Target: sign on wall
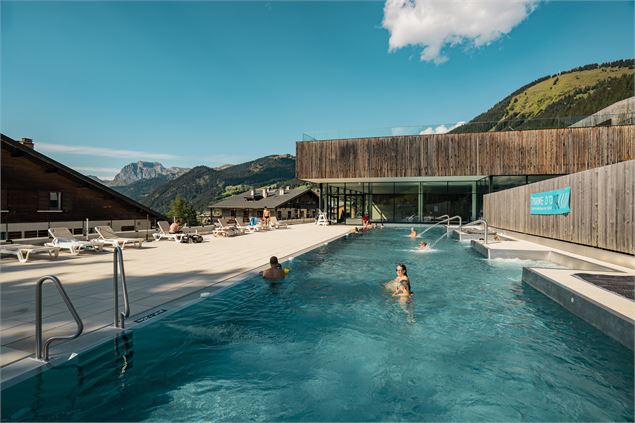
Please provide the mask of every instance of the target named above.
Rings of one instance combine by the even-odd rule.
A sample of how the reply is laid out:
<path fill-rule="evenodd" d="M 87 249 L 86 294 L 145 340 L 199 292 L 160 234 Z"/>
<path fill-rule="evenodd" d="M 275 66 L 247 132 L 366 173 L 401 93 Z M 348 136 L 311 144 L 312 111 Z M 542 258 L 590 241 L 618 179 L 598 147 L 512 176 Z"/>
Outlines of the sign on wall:
<path fill-rule="evenodd" d="M 570 205 L 570 197 L 571 187 L 566 187 L 561 189 L 546 192 L 534 193 L 530 195 L 530 214 L 540 214 L 544 215 L 555 214 L 566 214 L 571 212 Z"/>

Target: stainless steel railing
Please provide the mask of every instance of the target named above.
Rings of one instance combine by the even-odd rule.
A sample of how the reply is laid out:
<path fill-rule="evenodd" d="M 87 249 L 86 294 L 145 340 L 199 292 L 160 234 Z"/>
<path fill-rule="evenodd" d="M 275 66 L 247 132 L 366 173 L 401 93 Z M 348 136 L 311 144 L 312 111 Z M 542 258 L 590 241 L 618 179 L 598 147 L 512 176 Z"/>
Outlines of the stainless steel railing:
<path fill-rule="evenodd" d="M 462 219 L 461 217 L 457 215 L 458 216 L 449 217 L 438 222 L 423 231 L 419 236 L 421 236 L 438 225 L 445 223 L 449 224 L 450 221 L 458 219 L 459 221 L 459 230 L 461 229 L 462 225 Z"/>
<path fill-rule="evenodd" d="M 35 333 L 35 359 L 47 362 L 49 359 L 49 351 L 51 343 L 60 340 L 69 340 L 77 338 L 83 331 L 83 323 L 61 283 L 59 279 L 55 276 L 49 275 L 39 279 L 36 285 L 36 295 L 35 302 L 36 310 Z M 53 282 L 65 303 L 69 311 L 77 324 L 77 329 L 74 335 L 68 336 L 55 336 L 48 339 L 43 343 L 42 340 L 42 285 L 48 280 Z"/>
<path fill-rule="evenodd" d="M 125 319 L 130 316 L 130 310 L 127 285 L 124 267 L 123 254 L 121 247 L 115 247 L 113 254 L 113 280 L 114 302 L 114 327 L 124 329 L 125 327 Z M 119 274 L 121 275 L 121 279 L 124 307 L 124 311 L 120 313 L 119 306 L 119 294 L 118 290 L 119 282 Z"/>
<path fill-rule="evenodd" d="M 484 219 L 481 219 L 474 221 L 464 226 L 469 226 L 482 223 L 484 226 L 484 243 L 487 244 L 488 244 L 488 224 L 486 220 Z"/>

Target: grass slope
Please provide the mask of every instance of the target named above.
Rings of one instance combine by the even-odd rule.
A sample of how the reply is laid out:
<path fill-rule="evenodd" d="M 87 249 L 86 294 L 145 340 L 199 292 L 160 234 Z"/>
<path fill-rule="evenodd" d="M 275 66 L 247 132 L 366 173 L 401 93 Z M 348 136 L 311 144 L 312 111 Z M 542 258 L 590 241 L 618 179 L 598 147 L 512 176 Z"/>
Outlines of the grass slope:
<path fill-rule="evenodd" d="M 454 133 L 496 131 L 515 129 L 532 129 L 569 126 L 582 118 L 594 113 L 620 100 L 633 96 L 634 88 L 633 80 L 635 73 L 633 59 L 600 64 L 593 64 L 539 79 L 522 87 L 502 100 L 486 112 L 478 116 L 466 124 L 452 131 Z"/>

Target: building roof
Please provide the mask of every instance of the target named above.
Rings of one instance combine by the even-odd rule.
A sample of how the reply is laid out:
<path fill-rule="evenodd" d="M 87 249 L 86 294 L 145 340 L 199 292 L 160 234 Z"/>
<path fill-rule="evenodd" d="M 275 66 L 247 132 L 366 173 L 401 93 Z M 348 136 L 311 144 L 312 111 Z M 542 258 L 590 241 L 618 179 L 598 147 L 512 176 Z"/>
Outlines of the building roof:
<path fill-rule="evenodd" d="M 130 205 L 130 206 L 140 210 L 154 218 L 166 220 L 164 215 L 124 195 L 101 183 L 68 167 L 33 149 L 24 145 L 17 141 L 3 134 L 0 134 L 2 145 L 7 146 L 10 150 L 19 152 L 21 155 L 26 156 L 37 162 L 39 162 L 50 168 L 57 170 L 58 172 L 78 181 L 90 187 L 103 192 Z"/>
<path fill-rule="evenodd" d="M 280 207 L 286 203 L 308 192 L 318 195 L 310 189 L 306 188 L 304 189 L 293 189 L 285 190 L 284 194 L 280 195 L 278 189 L 268 191 L 266 198 L 261 196 L 262 190 L 253 190 L 255 195 L 252 197 L 252 191 L 248 191 L 244 193 L 232 196 L 210 205 L 213 208 L 251 209 L 263 209 L 265 206 L 272 209 Z"/>

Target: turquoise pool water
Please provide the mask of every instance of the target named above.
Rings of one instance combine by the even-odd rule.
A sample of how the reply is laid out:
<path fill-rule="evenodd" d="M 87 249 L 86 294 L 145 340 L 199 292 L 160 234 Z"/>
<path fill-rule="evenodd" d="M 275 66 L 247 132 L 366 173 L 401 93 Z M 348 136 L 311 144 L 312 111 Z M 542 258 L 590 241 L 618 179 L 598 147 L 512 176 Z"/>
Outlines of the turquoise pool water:
<path fill-rule="evenodd" d="M 254 277 L 186 309 L 128 333 L 115 344 L 110 343 L 2 391 L 2 419 L 30 421 L 282 421 L 633 421 L 633 353 L 520 281 L 522 266 L 542 264 L 512 260 L 487 261 L 469 249 L 469 244 L 443 238 L 431 252 L 416 252 L 416 242 L 407 237 L 407 230 L 389 228 L 336 241 L 292 260 L 288 280 L 273 287 Z M 382 283 L 393 277 L 396 262 L 406 262 L 416 296 L 412 304 L 402 305 L 385 292 Z M 424 236 L 431 242 L 443 232 L 435 228 Z"/>

